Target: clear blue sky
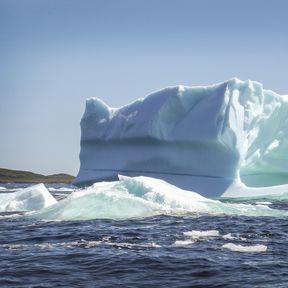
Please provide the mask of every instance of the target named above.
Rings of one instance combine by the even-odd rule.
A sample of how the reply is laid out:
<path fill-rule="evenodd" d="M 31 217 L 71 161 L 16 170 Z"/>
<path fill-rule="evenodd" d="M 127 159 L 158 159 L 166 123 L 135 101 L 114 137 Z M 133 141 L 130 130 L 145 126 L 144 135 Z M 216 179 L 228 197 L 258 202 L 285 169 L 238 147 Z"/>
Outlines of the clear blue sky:
<path fill-rule="evenodd" d="M 62 172 L 76 174 L 79 166 L 78 156 L 80 149 L 80 120 L 84 110 L 86 98 L 97 96 L 113 107 L 121 106 L 160 88 L 167 86 L 180 84 L 189 85 L 204 85 L 223 81 L 235 76 L 244 80 L 249 79 L 260 81 L 265 87 L 281 94 L 288 94 L 288 33 L 287 0 L 139 0 L 0 0 L 0 127 L 1 131 L 0 150 L 0 167 L 29 170 L 46 174 Z"/>

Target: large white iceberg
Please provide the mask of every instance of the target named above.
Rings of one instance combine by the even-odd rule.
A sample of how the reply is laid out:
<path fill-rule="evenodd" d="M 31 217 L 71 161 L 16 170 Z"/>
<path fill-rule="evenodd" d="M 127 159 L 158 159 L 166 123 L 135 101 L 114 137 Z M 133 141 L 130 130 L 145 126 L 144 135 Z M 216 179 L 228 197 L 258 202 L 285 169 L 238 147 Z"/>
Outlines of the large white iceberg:
<path fill-rule="evenodd" d="M 288 96 L 282 96 L 268 90 L 263 90 L 262 84 L 252 81 L 242 81 L 234 78 L 223 83 L 204 87 L 193 87 L 181 86 L 169 87 L 153 93 L 126 106 L 117 109 L 108 107 L 103 101 L 93 98 L 87 100 L 85 112 L 81 121 L 81 136 L 80 169 L 74 184 L 84 185 L 99 181 L 116 180 L 119 174 L 130 176 L 148 176 L 162 179 L 183 189 L 192 190 L 206 196 L 235 196 L 240 193 L 250 196 L 264 191 L 256 186 L 266 187 L 264 194 L 287 192 L 288 174 Z"/>

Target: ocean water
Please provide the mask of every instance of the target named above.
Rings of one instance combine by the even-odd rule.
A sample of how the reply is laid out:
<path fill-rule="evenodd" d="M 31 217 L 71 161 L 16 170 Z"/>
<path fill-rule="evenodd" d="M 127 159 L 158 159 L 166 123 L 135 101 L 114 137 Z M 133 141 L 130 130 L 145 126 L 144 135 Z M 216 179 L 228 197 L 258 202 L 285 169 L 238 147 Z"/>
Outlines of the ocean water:
<path fill-rule="evenodd" d="M 78 198 L 67 200 L 75 187 L 56 184 L 47 186 L 51 193 L 59 200 L 65 201 L 56 212 L 51 208 L 37 214 L 18 212 L 2 212 L 0 219 L 0 287 L 288 287 L 288 224 L 287 220 L 288 204 L 287 197 L 277 197 L 262 199 L 218 199 L 202 206 L 200 210 L 189 204 L 184 210 L 183 205 L 168 197 L 164 198 L 156 194 L 145 196 L 143 201 L 135 202 L 125 194 L 116 199 L 113 193 L 108 200 L 97 190 L 91 198 L 91 191 Z M 115 213 L 105 214 L 84 213 L 91 208 L 87 203 L 95 203 L 99 201 L 104 208 L 112 207 Z M 13 192 L 26 185 L 3 184 L 1 193 Z M 75 209 L 80 209 L 75 204 L 84 205 L 83 217 L 72 217 Z M 129 204 L 131 210 L 135 207 L 148 215 L 126 214 Z M 154 203 L 148 210 L 146 201 L 150 201 L 152 196 Z M 122 186 L 113 186 L 117 193 L 123 190 Z M 201 201 L 195 196 L 198 208 Z M 137 196 L 144 192 L 138 189 Z M 160 207 L 165 201 L 165 209 Z"/>

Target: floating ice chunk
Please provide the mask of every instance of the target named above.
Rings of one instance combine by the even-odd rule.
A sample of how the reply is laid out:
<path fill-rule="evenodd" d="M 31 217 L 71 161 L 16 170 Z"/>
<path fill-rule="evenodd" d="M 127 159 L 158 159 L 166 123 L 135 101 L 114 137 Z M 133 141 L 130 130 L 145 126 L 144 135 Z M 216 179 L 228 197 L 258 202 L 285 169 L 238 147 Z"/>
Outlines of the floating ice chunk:
<path fill-rule="evenodd" d="M 253 253 L 266 252 L 267 250 L 267 246 L 258 244 L 256 245 L 247 246 L 236 244 L 230 243 L 226 243 L 228 244 L 225 244 L 221 247 L 228 249 L 232 251 L 238 252 L 249 253 Z"/>
<path fill-rule="evenodd" d="M 220 231 L 214 230 L 201 231 L 191 230 L 193 231 L 184 232 L 183 234 L 186 236 L 188 236 L 194 239 L 205 238 L 214 237 L 218 237 L 220 235 L 219 232 Z"/>
<path fill-rule="evenodd" d="M 0 194 L 0 212 L 17 211 L 32 211 L 39 210 L 57 203 L 55 199 L 49 192 L 43 184 L 37 184 L 18 191 L 17 192 Z"/>
<path fill-rule="evenodd" d="M 186 239 L 188 240 L 177 240 L 171 245 L 174 247 L 180 247 L 189 246 L 195 243 L 196 242 L 190 239 Z"/>
<path fill-rule="evenodd" d="M 192 231 L 183 232 L 184 236 L 189 237 L 189 239 L 182 240 L 178 240 L 171 246 L 178 247 L 179 247 L 191 245 L 195 243 L 195 242 L 199 240 L 203 240 L 208 238 L 220 236 L 219 231 L 215 230 L 211 230 L 203 231 L 192 230 Z"/>
<path fill-rule="evenodd" d="M 6 190 L 6 188 L 1 186 L 0 185 L 0 190 Z"/>

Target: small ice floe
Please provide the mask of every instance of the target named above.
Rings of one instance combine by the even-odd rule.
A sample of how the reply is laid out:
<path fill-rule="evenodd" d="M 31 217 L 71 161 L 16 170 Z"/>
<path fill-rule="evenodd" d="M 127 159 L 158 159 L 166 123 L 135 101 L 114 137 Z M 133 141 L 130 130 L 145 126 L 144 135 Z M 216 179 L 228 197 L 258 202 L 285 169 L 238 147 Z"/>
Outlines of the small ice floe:
<path fill-rule="evenodd" d="M 172 245 L 172 247 L 180 247 L 189 246 L 195 243 L 196 242 L 190 239 L 186 239 L 188 240 L 176 240 Z"/>
<path fill-rule="evenodd" d="M 39 210 L 57 203 L 54 197 L 52 196 L 44 185 L 45 184 L 37 184 L 20 190 L 16 192 L 10 193 L 0 193 L 0 212 L 24 211 L 32 211 Z"/>
<path fill-rule="evenodd" d="M 258 244 L 257 245 L 253 245 L 247 246 L 236 244 L 231 243 L 227 243 L 222 246 L 222 247 L 232 251 L 246 253 L 255 253 L 266 252 L 267 250 L 267 246 Z"/>
<path fill-rule="evenodd" d="M 0 191 L 6 190 L 6 188 L 1 186 L 0 187 Z"/>
<path fill-rule="evenodd" d="M 218 230 L 211 230 L 203 231 L 191 230 L 193 231 L 188 231 L 183 233 L 184 235 L 192 238 L 193 239 L 200 239 L 214 237 L 218 237 L 220 235 Z"/>

